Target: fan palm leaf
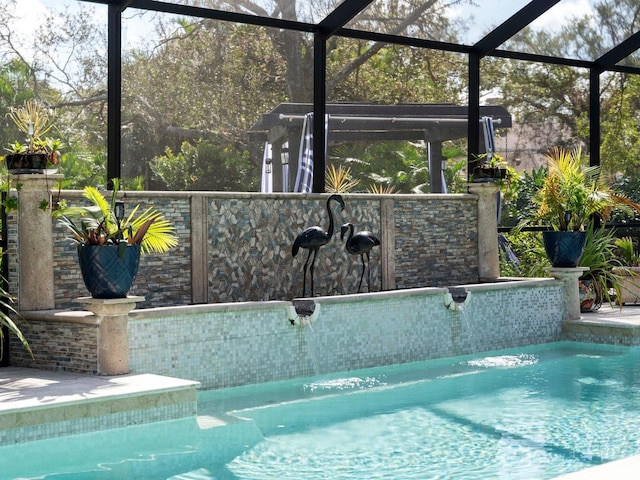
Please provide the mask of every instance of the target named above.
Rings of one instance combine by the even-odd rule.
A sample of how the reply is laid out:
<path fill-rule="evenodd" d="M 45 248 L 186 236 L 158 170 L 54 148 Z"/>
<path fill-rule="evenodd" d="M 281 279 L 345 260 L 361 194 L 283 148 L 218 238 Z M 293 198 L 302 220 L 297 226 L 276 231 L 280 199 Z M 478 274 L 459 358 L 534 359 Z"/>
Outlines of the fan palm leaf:
<path fill-rule="evenodd" d="M 84 207 L 72 207 L 64 206 L 54 212 L 54 217 L 58 219 L 59 224 L 67 228 L 71 233 L 73 241 L 80 244 L 91 245 L 120 244 L 123 240 L 130 244 L 139 244 L 143 253 L 162 253 L 167 251 L 178 244 L 173 225 L 154 207 L 148 207 L 139 215 L 140 206 L 136 205 L 125 219 L 120 220 L 115 216 L 117 194 L 120 183 L 114 180 L 114 187 L 110 203 L 101 192 L 94 187 L 84 187 L 83 196 L 92 204 Z"/>

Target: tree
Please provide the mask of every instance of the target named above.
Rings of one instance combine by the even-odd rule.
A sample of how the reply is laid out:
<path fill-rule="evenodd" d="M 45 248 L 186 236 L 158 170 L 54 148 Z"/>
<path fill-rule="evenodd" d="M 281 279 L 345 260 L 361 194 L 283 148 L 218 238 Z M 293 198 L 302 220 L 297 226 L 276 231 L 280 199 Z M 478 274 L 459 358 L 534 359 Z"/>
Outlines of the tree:
<path fill-rule="evenodd" d="M 189 142 L 183 142 L 179 151 L 175 155 L 168 146 L 164 155 L 154 158 L 151 164 L 152 171 L 161 178 L 169 190 L 199 190 L 232 191 L 252 190 L 256 189 L 255 180 L 251 174 L 251 164 L 248 159 L 248 152 L 236 150 L 224 144 L 217 144 L 210 141 L 201 141 L 192 146 Z"/>
<path fill-rule="evenodd" d="M 106 48 L 106 29 L 96 24 L 90 10 L 81 2 L 73 12 L 68 8 L 54 14 L 38 16 L 39 24 L 31 19 L 34 25 L 33 34 L 22 38 L 13 27 L 17 23 L 16 0 L 7 0 L 0 13 L 0 113 L 3 117 L 8 107 L 22 104 L 27 98 L 34 98 L 56 110 L 56 133 L 63 141 L 61 165 L 71 186 L 80 187 L 84 185 L 73 183 L 83 176 L 73 169 L 78 162 L 65 163 L 68 155 L 85 159 L 102 159 L 98 152 L 106 150 L 106 60 L 102 53 Z M 10 127 L 6 127 L 0 134 L 3 145 L 17 137 Z M 101 164 L 102 177 L 106 177 L 106 164 Z"/>
<path fill-rule="evenodd" d="M 502 97 L 503 103 L 513 115 L 516 123 L 526 128 L 530 141 L 513 154 L 512 158 L 531 156 L 530 146 L 534 146 L 541 158 L 548 148 L 555 145 L 571 148 L 579 145 L 588 146 L 589 132 L 589 74 L 586 69 L 527 62 L 492 59 L 483 64 L 483 85 L 487 91 L 494 87 Z M 640 7 L 635 0 L 603 0 L 594 5 L 594 13 L 578 15 L 559 32 L 537 31 L 527 28 L 509 42 L 509 48 L 530 53 L 591 60 L 597 58 L 638 30 L 640 26 Z M 635 114 L 640 96 L 637 75 L 603 73 L 600 77 L 601 127 L 601 161 L 603 175 L 611 175 L 618 171 L 630 173 L 638 170 L 637 160 L 639 144 Z"/>
<path fill-rule="evenodd" d="M 265 113 L 282 102 L 312 102 L 313 39 L 308 34 L 204 19 L 178 19 L 173 30 L 165 20 L 158 47 L 148 52 L 137 51 L 128 56 L 124 68 L 124 118 L 125 158 L 138 160 L 129 173 L 145 174 L 144 167 L 151 158 L 162 153 L 166 146 L 176 152 L 184 141 L 196 142 L 200 139 L 228 143 L 230 147 L 249 150 L 254 167 L 252 185 L 256 185 L 262 159 L 258 151 L 263 146 L 253 144 L 246 134 L 249 129 Z M 380 44 L 365 44 L 346 39 L 332 39 L 328 46 L 328 88 L 331 101 L 370 101 L 384 103 L 413 102 L 452 102 L 458 98 L 465 85 L 459 78 L 466 78 L 466 63 L 462 55 Z M 294 20 L 308 19 L 311 14 L 305 2 L 272 1 L 273 15 Z M 438 2 L 413 2 L 405 20 L 392 28 L 392 32 L 400 32 L 411 24 L 425 30 L 427 23 L 419 14 Z M 267 15 L 262 4 L 242 2 L 229 5 L 213 2 L 202 2 L 209 6 Z M 430 17 L 429 27 L 447 29 L 452 25 L 441 16 Z M 373 26 L 386 24 L 374 8 L 364 19 Z M 329 8 L 329 3 L 319 2 L 313 9 Z M 404 2 L 390 2 L 397 7 Z"/>

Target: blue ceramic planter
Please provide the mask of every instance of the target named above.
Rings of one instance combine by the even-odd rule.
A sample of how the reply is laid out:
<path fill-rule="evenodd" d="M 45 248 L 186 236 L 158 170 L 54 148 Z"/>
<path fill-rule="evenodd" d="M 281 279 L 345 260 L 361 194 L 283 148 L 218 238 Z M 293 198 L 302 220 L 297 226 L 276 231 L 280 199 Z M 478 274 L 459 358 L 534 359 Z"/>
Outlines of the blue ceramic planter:
<path fill-rule="evenodd" d="M 543 238 L 546 253 L 553 267 L 562 268 L 574 268 L 578 266 L 583 254 L 586 237 L 586 232 L 582 231 L 543 231 Z"/>
<path fill-rule="evenodd" d="M 140 245 L 128 245 L 122 248 L 116 245 L 106 245 L 102 246 L 94 245 L 79 245 L 78 254 L 82 276 L 86 287 L 94 298 L 106 299 L 115 298 L 125 298 L 132 285 L 137 273 L 140 257 Z"/>

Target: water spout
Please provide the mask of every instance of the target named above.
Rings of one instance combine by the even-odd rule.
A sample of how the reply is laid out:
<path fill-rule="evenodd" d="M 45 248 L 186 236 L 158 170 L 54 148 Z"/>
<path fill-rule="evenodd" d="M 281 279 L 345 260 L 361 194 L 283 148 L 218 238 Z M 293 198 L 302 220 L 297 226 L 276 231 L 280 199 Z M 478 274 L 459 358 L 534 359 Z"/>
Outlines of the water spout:
<path fill-rule="evenodd" d="M 319 314 L 320 304 L 315 304 L 314 300 L 298 299 L 292 301 L 292 305 L 288 307 L 288 316 L 289 320 L 292 325 L 309 326 L 316 320 Z"/>
<path fill-rule="evenodd" d="M 452 311 L 463 311 L 467 305 L 471 296 L 471 292 L 467 291 L 462 287 L 449 287 L 447 293 L 444 294 L 444 304 L 446 308 Z"/>

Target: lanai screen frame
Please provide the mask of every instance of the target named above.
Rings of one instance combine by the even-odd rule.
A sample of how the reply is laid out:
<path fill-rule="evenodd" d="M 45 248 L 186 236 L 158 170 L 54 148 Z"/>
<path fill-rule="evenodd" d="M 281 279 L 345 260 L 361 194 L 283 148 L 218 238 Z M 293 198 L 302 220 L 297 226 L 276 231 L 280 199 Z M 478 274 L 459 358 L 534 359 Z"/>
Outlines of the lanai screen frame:
<path fill-rule="evenodd" d="M 533 0 L 473 45 L 458 44 L 345 28 L 346 24 L 373 2 L 373 0 L 344 0 L 319 23 L 308 23 L 269 17 L 265 17 L 173 3 L 168 0 L 79 0 L 86 2 L 104 4 L 108 6 L 108 72 L 107 179 L 121 178 L 121 108 L 122 12 L 129 7 L 144 10 L 291 30 L 314 34 L 314 90 L 313 94 L 314 128 L 314 164 L 313 193 L 324 193 L 325 177 L 325 148 L 324 119 L 326 111 L 326 44 L 330 37 L 335 36 L 460 53 L 468 55 L 468 106 L 469 118 L 480 118 L 480 64 L 483 57 L 494 57 L 583 68 L 589 70 L 589 148 L 591 165 L 600 165 L 600 75 L 606 71 L 622 73 L 640 74 L 640 68 L 617 64 L 640 47 L 640 31 L 635 33 L 596 59 L 589 61 L 503 50 L 497 48 L 562 0 Z M 478 122 L 468 122 L 468 163 L 471 164 L 478 153 L 480 141 L 480 127 Z"/>

